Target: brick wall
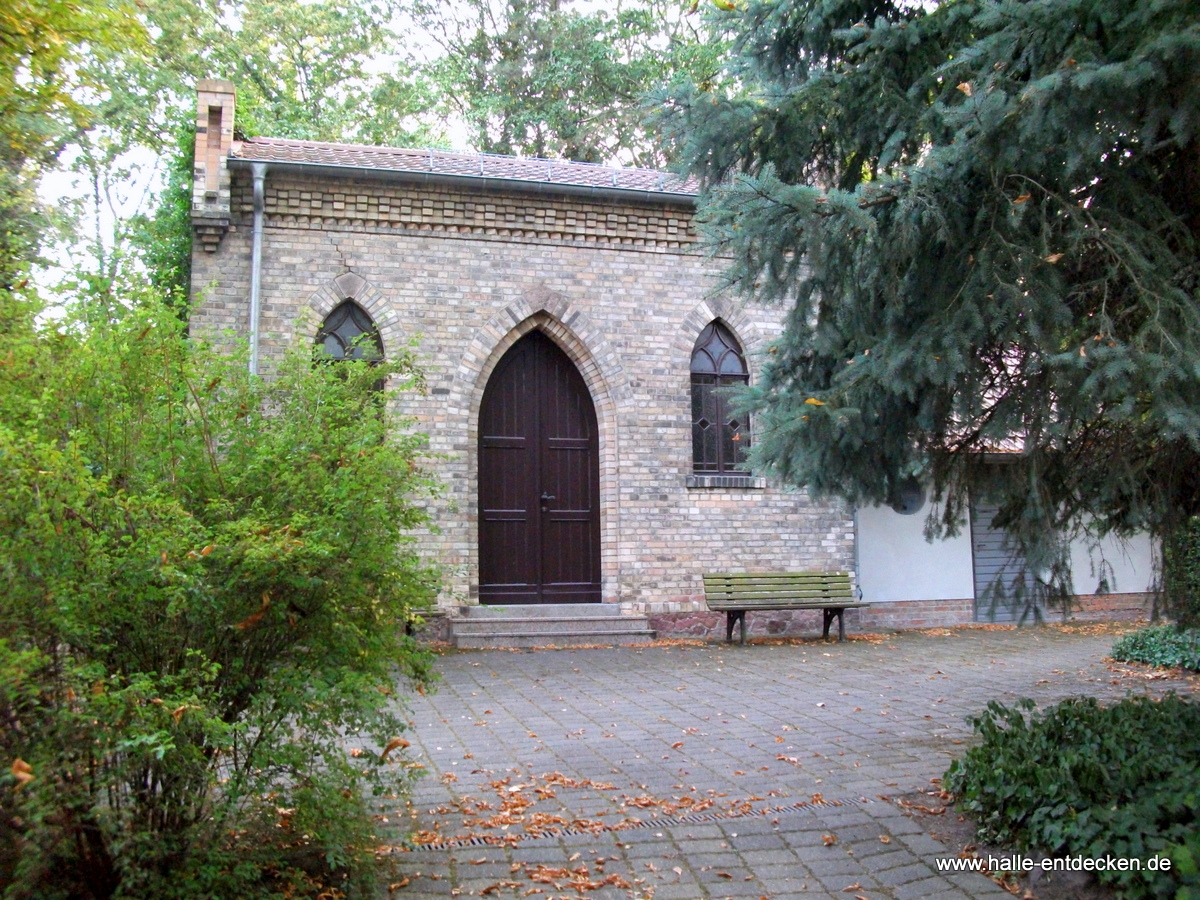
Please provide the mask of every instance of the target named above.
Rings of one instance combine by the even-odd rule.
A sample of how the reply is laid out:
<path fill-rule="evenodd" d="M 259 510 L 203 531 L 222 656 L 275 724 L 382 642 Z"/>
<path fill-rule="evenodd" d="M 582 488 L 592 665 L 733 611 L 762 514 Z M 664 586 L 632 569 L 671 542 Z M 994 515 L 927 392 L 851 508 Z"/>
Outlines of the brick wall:
<path fill-rule="evenodd" d="M 913 628 L 949 627 L 972 622 L 973 600 L 967 599 L 888 602 L 844 611 L 846 633 L 865 633 Z M 725 639 L 726 614 L 706 611 L 701 594 L 692 609 L 667 608 L 650 616 L 652 625 L 662 637 L 691 637 L 709 640 Z M 818 636 L 823 632 L 823 613 L 819 610 L 751 612 L 746 615 L 748 637 L 785 637 Z M 837 631 L 836 619 L 831 626 L 831 635 Z M 740 632 L 735 627 L 735 640 Z"/>
<path fill-rule="evenodd" d="M 922 600 L 881 603 L 856 610 L 855 623 L 858 629 L 867 632 L 880 629 L 942 627 L 966 624 L 973 621 L 973 598 L 946 600 Z"/>
<path fill-rule="evenodd" d="M 1154 595 L 1150 593 L 1116 593 L 1104 595 L 1084 595 L 1076 598 L 1077 606 L 1070 611 L 1071 618 L 1078 621 L 1138 621 L 1149 618 L 1154 610 Z"/>
<path fill-rule="evenodd" d="M 344 299 L 353 298 L 373 316 L 388 352 L 415 340 L 429 391 L 401 402 L 425 433 L 448 492 L 432 509 L 442 532 L 421 537 L 424 549 L 448 567 L 444 605 L 474 601 L 477 587 L 476 458 L 478 408 L 488 376 L 504 352 L 533 327 L 545 330 L 576 363 L 595 401 L 600 437 L 603 597 L 632 611 L 691 614 L 697 610 L 703 570 L 853 569 L 853 524 L 847 509 L 757 480 L 747 487 L 691 487 L 689 364 L 694 341 L 706 323 L 720 316 L 742 342 L 754 378 L 760 356 L 781 330 L 780 310 L 740 306 L 714 292 L 719 266 L 697 249 L 690 207 L 665 203 L 610 202 L 553 195 L 489 192 L 322 176 L 314 179 L 267 173 L 260 342 L 263 372 L 290 342 L 311 342 L 324 316 Z M 192 331 L 209 336 L 248 332 L 251 192 L 246 171 L 233 170 L 231 226 L 214 252 L 195 252 L 193 282 L 198 295 Z"/>
<path fill-rule="evenodd" d="M 847 634 L 910 629 L 953 627 L 973 622 L 973 601 L 969 599 L 886 602 L 844 612 Z M 661 637 L 725 640 L 726 614 L 706 611 L 701 594 L 689 608 L 682 597 L 677 604 L 663 604 L 661 612 L 650 611 L 651 624 Z M 1109 621 L 1140 621 L 1150 619 L 1153 597 L 1149 594 L 1082 595 L 1070 612 L 1069 619 L 1076 622 Z M 794 611 L 790 612 L 749 612 L 746 619 L 748 637 L 811 637 L 821 635 L 823 624 L 821 611 Z M 1050 611 L 1046 620 L 1053 622 L 1061 620 L 1058 611 Z M 836 620 L 831 627 L 831 635 L 836 631 Z M 734 638 L 738 637 L 739 629 L 735 627 Z"/>
<path fill-rule="evenodd" d="M 821 636 L 823 629 L 823 612 L 819 610 L 795 610 L 791 611 L 753 611 L 746 614 L 747 639 L 766 637 L 791 638 Z M 650 622 L 660 638 L 694 638 L 704 640 L 725 640 L 727 624 L 725 613 L 710 612 L 701 607 L 690 611 L 674 611 L 649 614 Z M 847 634 L 871 630 L 859 626 L 856 616 L 857 610 L 850 609 L 844 613 Z M 830 625 L 831 639 L 836 638 L 838 627 L 836 619 Z M 734 626 L 733 638 L 736 642 L 740 636 L 740 624 Z"/>

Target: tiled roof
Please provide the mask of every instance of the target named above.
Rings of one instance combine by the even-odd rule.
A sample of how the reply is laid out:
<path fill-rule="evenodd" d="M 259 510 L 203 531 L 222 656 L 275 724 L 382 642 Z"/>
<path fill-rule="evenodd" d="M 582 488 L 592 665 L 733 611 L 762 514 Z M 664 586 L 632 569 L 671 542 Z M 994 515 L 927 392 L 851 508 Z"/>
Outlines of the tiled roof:
<path fill-rule="evenodd" d="M 693 179 L 686 179 L 672 173 L 640 168 L 619 168 L 587 163 L 427 149 L 423 150 L 258 137 L 235 143 L 232 156 L 250 161 L 301 164 L 412 173 L 423 173 L 441 176 L 506 180 L 520 182 L 667 194 L 697 194 L 698 186 Z"/>

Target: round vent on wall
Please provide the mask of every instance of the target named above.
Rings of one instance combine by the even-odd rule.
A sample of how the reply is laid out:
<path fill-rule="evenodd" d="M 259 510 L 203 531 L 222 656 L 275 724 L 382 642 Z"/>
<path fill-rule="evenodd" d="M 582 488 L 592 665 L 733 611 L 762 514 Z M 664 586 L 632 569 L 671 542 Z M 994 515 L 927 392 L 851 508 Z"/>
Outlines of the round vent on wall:
<path fill-rule="evenodd" d="M 922 509 L 925 503 L 925 491 L 915 477 L 909 477 L 900 486 L 897 499 L 892 505 L 892 509 L 902 515 L 913 515 Z"/>

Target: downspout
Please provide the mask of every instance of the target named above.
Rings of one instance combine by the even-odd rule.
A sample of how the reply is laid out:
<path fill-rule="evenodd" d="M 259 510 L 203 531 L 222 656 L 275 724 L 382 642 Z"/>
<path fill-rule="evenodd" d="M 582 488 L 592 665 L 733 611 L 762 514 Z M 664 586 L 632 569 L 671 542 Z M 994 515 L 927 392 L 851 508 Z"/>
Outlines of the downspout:
<path fill-rule="evenodd" d="M 253 188 L 253 208 L 252 253 L 250 279 L 250 325 L 249 370 L 251 374 L 258 374 L 259 340 L 259 329 L 261 302 L 261 281 L 263 226 L 265 202 L 265 177 L 267 169 L 266 163 L 256 162 L 251 165 Z"/>

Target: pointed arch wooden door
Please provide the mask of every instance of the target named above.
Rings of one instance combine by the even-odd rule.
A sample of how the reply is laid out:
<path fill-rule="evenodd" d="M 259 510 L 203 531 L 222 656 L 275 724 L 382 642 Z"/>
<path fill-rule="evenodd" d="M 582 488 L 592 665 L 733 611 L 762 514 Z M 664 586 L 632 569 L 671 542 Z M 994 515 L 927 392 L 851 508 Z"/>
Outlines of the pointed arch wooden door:
<path fill-rule="evenodd" d="M 535 330 L 518 340 L 497 365 L 485 390 L 480 412 L 479 465 L 479 498 L 480 602 L 486 605 L 600 602 L 600 539 L 598 437 L 595 408 L 583 378 L 569 358 L 547 336 Z"/>

